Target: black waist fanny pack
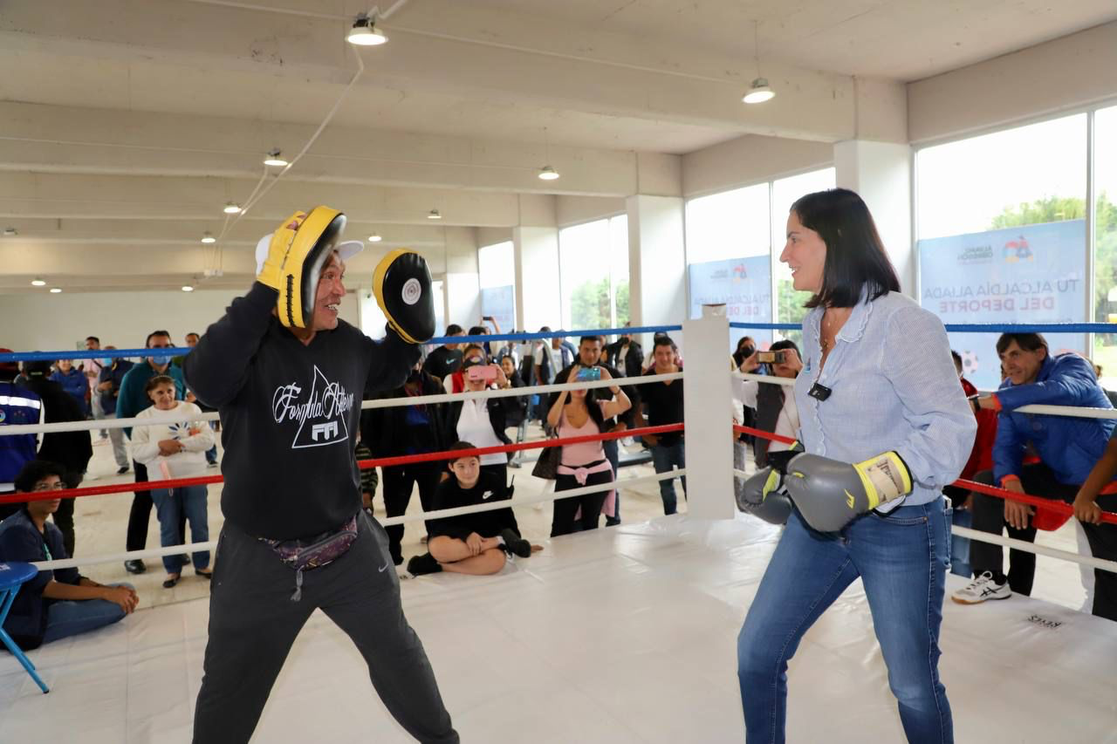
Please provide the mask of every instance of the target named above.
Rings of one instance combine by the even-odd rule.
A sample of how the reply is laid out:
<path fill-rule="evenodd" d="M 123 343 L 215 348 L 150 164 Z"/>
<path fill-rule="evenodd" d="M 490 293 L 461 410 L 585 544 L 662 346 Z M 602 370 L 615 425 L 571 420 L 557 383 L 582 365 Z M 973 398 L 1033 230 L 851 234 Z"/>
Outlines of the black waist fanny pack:
<path fill-rule="evenodd" d="M 326 566 L 339 558 L 347 552 L 358 537 L 357 514 L 338 529 L 328 531 L 309 539 L 278 540 L 259 537 L 260 541 L 268 545 L 284 564 L 296 571 L 296 588 L 290 599 L 296 602 L 301 600 L 301 591 L 303 579 L 303 572 Z"/>

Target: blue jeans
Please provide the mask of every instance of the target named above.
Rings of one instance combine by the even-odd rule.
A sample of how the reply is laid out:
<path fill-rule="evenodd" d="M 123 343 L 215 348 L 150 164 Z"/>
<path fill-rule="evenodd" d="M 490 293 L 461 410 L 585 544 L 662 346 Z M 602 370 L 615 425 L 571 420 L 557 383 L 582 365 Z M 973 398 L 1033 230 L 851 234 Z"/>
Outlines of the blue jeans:
<path fill-rule="evenodd" d="M 778 744 L 785 741 L 788 662 L 806 631 L 855 579 L 862 578 L 876 633 L 888 671 L 889 685 L 898 702 L 900 717 L 909 743 L 953 743 L 952 714 L 938 673 L 939 645 L 945 575 L 950 558 L 950 513 L 943 499 L 924 505 L 898 507 L 887 515 L 869 514 L 856 519 L 839 533 L 819 533 L 806 526 L 797 511 L 793 512 L 767 569 L 738 638 L 738 672 L 748 743 Z"/>
<path fill-rule="evenodd" d="M 606 459 L 610 462 L 613 470 L 613 479 L 615 483 L 618 479 L 619 475 L 619 440 L 614 439 L 602 441 L 603 448 Z M 606 526 L 613 526 L 621 524 L 620 501 L 620 493 L 619 489 L 615 491 L 615 513 L 613 517 L 606 517 Z"/>
<path fill-rule="evenodd" d="M 657 444 L 652 446 L 651 450 L 655 472 L 659 474 L 666 473 L 677 467 L 681 469 L 685 468 L 685 442 L 681 439 L 674 444 L 669 445 Z M 677 509 L 677 498 L 673 479 L 666 479 L 658 482 L 665 515 L 675 514 Z M 685 475 L 682 479 L 682 484 L 685 496 L 686 490 L 686 480 Z"/>
<path fill-rule="evenodd" d="M 47 608 L 47 623 L 42 643 L 47 643 L 68 637 L 88 632 L 120 621 L 125 615 L 124 610 L 114 602 L 102 599 L 73 601 L 54 601 Z M 134 588 L 128 583 L 109 584 L 109 586 Z"/>
<path fill-rule="evenodd" d="M 160 526 L 160 540 L 163 547 L 181 544 L 179 536 L 181 527 L 180 520 L 184 514 L 190 525 L 191 543 L 209 541 L 207 497 L 207 488 L 204 484 L 170 489 L 153 489 L 150 493 L 155 505 Z M 162 560 L 167 574 L 180 574 L 184 561 L 180 554 L 162 556 Z M 208 551 L 200 551 L 192 554 L 195 571 L 206 569 L 209 565 L 210 555 Z"/>

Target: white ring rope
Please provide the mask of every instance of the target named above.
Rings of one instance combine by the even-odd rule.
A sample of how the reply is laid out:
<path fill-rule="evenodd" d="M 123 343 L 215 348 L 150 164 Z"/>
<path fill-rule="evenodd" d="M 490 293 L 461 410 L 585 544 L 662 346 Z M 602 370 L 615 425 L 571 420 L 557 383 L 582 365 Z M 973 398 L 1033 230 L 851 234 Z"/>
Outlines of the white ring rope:
<path fill-rule="evenodd" d="M 566 490 L 549 492 L 530 497 L 495 501 L 481 504 L 387 518 L 379 521 L 382 526 L 390 526 L 413 522 L 424 521 L 529 505 L 604 491 L 626 488 L 636 485 L 683 477 L 687 474 L 686 468 L 682 468 L 665 473 L 628 479 Z M 212 540 L 201 543 L 194 543 L 91 557 L 35 562 L 31 564 L 41 570 L 71 568 L 145 558 L 152 558 L 187 553 L 215 550 L 218 541 Z"/>
<path fill-rule="evenodd" d="M 1053 548 L 1012 538 L 1005 538 L 998 534 L 990 533 L 952 525 L 952 533 L 968 539 L 999 545 L 1035 554 L 1064 560 L 1112 572 L 1117 573 L 1117 561 L 1111 561 Z M 734 468 L 734 475 L 743 478 L 748 478 L 753 475 L 742 470 Z"/>
<path fill-rule="evenodd" d="M 612 387 L 625 387 L 669 380 L 683 379 L 683 372 L 618 378 L 607 380 L 531 386 L 496 390 L 466 391 L 455 393 L 410 397 L 364 400 L 361 406 L 362 410 L 404 406 L 453 402 L 466 400 L 524 396 L 582 389 Z M 0 426 L 0 436 L 123 428 L 169 423 L 219 420 L 218 412 L 210 412 L 195 416 L 179 416 L 163 418 L 154 421 L 150 418 L 131 418 L 105 419 L 58 423 Z"/>

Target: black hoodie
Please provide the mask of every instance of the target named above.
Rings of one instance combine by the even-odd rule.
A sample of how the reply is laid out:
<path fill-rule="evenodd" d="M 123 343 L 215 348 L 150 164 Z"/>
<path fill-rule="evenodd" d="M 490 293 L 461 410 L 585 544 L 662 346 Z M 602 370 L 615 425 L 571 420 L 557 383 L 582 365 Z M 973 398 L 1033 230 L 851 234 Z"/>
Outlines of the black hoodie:
<path fill-rule="evenodd" d="M 188 385 L 202 402 L 219 409 L 222 425 L 224 487 L 221 500 L 224 517 L 250 535 L 282 540 L 309 537 L 340 527 L 361 508 L 359 474 L 354 455 L 362 399 L 378 391 L 400 386 L 420 355 L 420 346 L 406 343 L 391 329 L 382 341 L 374 341 L 341 319 L 335 330 L 318 332 L 306 346 L 273 316 L 277 291 L 256 282 L 246 296 L 233 300 L 224 317 L 209 327 L 185 362 L 184 369 Z"/>

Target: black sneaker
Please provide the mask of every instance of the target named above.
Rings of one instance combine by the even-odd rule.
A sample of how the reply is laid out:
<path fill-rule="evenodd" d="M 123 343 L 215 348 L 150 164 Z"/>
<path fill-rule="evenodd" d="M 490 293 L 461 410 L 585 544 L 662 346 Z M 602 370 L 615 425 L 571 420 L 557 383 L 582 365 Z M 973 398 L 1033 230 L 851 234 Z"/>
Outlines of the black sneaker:
<path fill-rule="evenodd" d="M 504 548 L 509 552 L 521 558 L 528 558 L 531 554 L 531 545 L 527 540 L 522 538 L 510 527 L 502 531 L 501 536 L 504 540 Z"/>
<path fill-rule="evenodd" d="M 117 471 L 117 475 L 122 475 L 130 471 L 130 467 L 126 465 L 127 466 L 121 466 Z"/>
<path fill-rule="evenodd" d="M 146 572 L 146 566 L 142 560 L 138 559 L 124 561 L 125 568 L 128 573 L 139 574 Z"/>
<path fill-rule="evenodd" d="M 430 553 L 413 556 L 407 563 L 407 571 L 411 574 L 415 576 L 440 572 L 443 570 L 441 565 L 433 557 Z"/>

